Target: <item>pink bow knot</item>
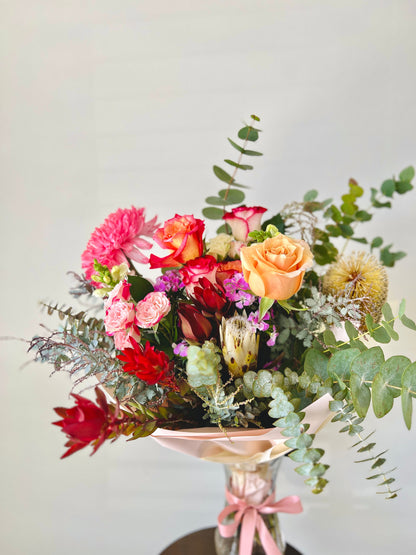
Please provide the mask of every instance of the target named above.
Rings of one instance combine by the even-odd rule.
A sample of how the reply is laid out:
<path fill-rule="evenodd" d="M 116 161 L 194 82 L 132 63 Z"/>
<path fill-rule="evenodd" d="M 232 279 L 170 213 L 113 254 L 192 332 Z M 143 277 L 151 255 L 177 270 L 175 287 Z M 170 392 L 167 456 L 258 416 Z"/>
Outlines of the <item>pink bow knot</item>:
<path fill-rule="evenodd" d="M 247 504 L 245 500 L 235 496 L 226 489 L 225 493 L 228 504 L 218 516 L 218 528 L 221 536 L 228 538 L 233 536 L 236 532 L 239 525 L 242 524 L 240 536 L 239 555 L 251 555 L 252 551 L 253 541 L 256 530 L 266 555 L 282 555 L 272 536 L 262 518 L 260 514 L 269 514 L 281 512 L 296 514 L 303 511 L 299 496 L 289 496 L 275 502 L 274 492 L 259 505 Z M 233 520 L 229 525 L 222 524 L 222 521 L 233 512 L 235 513 Z"/>

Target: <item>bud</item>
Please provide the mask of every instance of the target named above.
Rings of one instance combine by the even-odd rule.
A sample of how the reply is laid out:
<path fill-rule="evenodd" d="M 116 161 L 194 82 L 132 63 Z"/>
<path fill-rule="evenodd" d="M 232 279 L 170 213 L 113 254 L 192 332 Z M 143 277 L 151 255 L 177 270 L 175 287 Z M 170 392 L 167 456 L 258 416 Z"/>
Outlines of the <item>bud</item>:
<path fill-rule="evenodd" d="M 220 330 L 220 334 L 224 359 L 232 376 L 235 377 L 241 377 L 247 370 L 256 370 L 259 341 L 259 338 L 246 316 L 236 315 L 227 319 L 223 318 Z"/>
<path fill-rule="evenodd" d="M 178 312 L 180 327 L 183 335 L 186 339 L 200 343 L 210 338 L 212 331 L 212 326 L 209 320 L 204 316 L 193 306 L 186 303 L 178 303 Z"/>

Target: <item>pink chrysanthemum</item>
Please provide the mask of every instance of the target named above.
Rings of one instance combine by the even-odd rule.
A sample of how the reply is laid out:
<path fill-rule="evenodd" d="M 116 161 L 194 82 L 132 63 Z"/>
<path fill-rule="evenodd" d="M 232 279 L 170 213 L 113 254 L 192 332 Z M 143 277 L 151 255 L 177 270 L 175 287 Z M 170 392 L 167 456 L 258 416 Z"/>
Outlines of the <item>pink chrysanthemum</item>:
<path fill-rule="evenodd" d="M 141 249 L 150 249 L 152 245 L 149 241 L 145 240 L 142 236 L 152 237 L 158 226 L 157 217 L 145 222 L 145 209 L 133 207 L 129 209 L 119 209 L 107 217 L 103 224 L 95 229 L 81 258 L 82 262 L 82 267 L 85 271 L 88 280 L 94 272 L 94 260 L 97 259 L 100 264 L 107 266 L 110 270 L 113 266 L 126 263 L 128 258 L 139 263 L 148 263 L 148 258 L 141 251 Z"/>

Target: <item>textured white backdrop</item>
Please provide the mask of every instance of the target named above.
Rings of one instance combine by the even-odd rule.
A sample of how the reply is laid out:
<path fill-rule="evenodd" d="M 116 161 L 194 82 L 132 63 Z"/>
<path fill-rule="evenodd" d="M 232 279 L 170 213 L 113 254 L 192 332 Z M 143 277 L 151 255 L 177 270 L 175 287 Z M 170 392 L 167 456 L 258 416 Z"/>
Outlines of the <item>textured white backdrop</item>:
<path fill-rule="evenodd" d="M 416 51 L 414 0 L 255 0 L 93 1 L 1 0 L 0 69 L 3 83 L 0 95 L 1 141 L 1 322 L 0 335 L 32 337 L 43 319 L 36 302 L 40 299 L 69 301 L 67 270 L 80 270 L 80 255 L 93 228 L 118 207 L 147 205 L 149 215 L 158 214 L 162 222 L 176 212 L 199 214 L 203 198 L 219 187 L 210 167 L 233 154 L 226 140 L 252 112 L 261 115 L 263 132 L 259 148 L 265 154 L 245 181 L 253 186 L 246 201 L 278 209 L 289 200 L 300 199 L 305 191 L 315 186 L 325 195 L 342 195 L 351 176 L 366 186 L 379 186 L 384 179 L 416 161 L 415 127 Z M 48 377 L 50 368 L 35 364 L 19 369 L 27 359 L 24 343 L 2 342 L 1 347 L 1 467 L 0 552 L 5 555 L 105 555 L 118 552 L 156 555 L 170 542 L 189 531 L 213 524 L 222 504 L 222 469 L 161 448 L 150 439 L 104 447 L 91 459 L 86 451 L 60 462 L 64 437 L 51 425 L 52 407 L 69 403 L 67 376 Z M 389 458 L 402 489 L 398 499 L 388 503 L 374 493 L 373 483 L 364 481 L 368 468 L 353 464 L 354 455 L 332 425 L 320 434 L 331 482 L 323 495 L 313 496 L 293 470 L 293 463 L 285 459 L 280 484 L 281 495 L 300 494 L 306 509 L 302 515 L 281 517 L 287 538 L 307 555 L 382 555 L 412 552 L 416 483 L 414 475 L 415 432 L 406 432 L 398 406 L 381 424 L 369 415 L 367 429 L 378 427 L 377 439 L 380 449 L 390 447 Z M 416 316 L 414 227 L 415 193 L 395 200 L 395 212 L 383 211 L 367 227 L 369 236 L 382 235 L 409 254 L 391 273 L 390 299 L 408 298 L 409 315 Z M 415 360 L 415 335 L 403 333 L 401 346 L 389 346 L 389 353 L 402 352 Z"/>

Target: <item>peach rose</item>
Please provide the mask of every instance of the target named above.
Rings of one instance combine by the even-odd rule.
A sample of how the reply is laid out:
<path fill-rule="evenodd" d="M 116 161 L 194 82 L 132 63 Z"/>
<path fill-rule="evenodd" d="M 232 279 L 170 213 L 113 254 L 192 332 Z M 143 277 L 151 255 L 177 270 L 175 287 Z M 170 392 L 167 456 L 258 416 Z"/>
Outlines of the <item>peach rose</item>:
<path fill-rule="evenodd" d="M 170 254 L 163 258 L 158 257 L 152 254 L 150 257 L 150 268 L 156 268 L 175 267 L 180 266 L 188 261 L 196 258 L 202 255 L 203 249 L 202 237 L 205 225 L 203 221 L 195 218 L 191 215 L 175 215 L 175 217 L 165 222 L 163 227 L 157 230 L 153 238 L 156 243 L 163 248 L 171 250 Z"/>
<path fill-rule="evenodd" d="M 306 268 L 312 267 L 313 256 L 306 241 L 293 239 L 282 234 L 278 234 L 277 236 L 270 238 L 261 243 L 256 243 L 241 249 L 241 259 L 244 277 L 253 292 L 260 297 L 266 297 L 276 300 L 285 300 L 290 298 L 300 289 Z"/>

